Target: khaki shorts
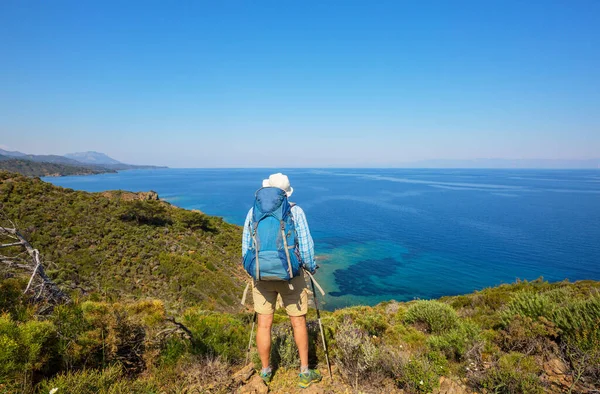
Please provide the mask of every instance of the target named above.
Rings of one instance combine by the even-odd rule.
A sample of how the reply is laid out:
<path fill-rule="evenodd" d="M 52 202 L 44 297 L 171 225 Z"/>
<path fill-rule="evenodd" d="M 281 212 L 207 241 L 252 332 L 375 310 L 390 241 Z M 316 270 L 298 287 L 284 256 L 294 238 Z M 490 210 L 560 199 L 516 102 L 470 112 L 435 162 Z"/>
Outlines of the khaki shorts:
<path fill-rule="evenodd" d="M 255 311 L 260 314 L 273 314 L 276 308 L 277 296 L 279 293 L 281 295 L 286 311 L 289 316 L 301 316 L 306 315 L 308 308 L 308 298 L 306 288 L 306 283 L 303 275 L 299 275 L 291 280 L 292 290 L 287 281 L 259 281 L 254 284 L 252 291 Z"/>

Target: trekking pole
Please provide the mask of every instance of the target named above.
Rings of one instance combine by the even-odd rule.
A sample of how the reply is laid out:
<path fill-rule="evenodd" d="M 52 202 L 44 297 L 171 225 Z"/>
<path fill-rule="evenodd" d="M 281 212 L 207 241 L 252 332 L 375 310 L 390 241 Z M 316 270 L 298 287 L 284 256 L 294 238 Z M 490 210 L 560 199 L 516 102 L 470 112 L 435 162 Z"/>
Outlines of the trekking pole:
<path fill-rule="evenodd" d="M 250 337 L 247 350 L 245 366 L 246 365 L 248 364 L 251 348 L 253 333 L 255 325 L 257 318 L 257 313 L 255 310 L 253 317 L 253 321 L 251 330 Z"/>
<path fill-rule="evenodd" d="M 320 331 L 321 336 L 323 343 L 329 375 L 331 380 L 333 381 L 332 371 L 328 355 L 328 350 L 326 341 L 321 320 L 320 313 L 318 306 L 316 291 L 315 286 L 315 282 L 312 275 L 308 272 L 312 287 L 314 301 L 318 320 Z"/>

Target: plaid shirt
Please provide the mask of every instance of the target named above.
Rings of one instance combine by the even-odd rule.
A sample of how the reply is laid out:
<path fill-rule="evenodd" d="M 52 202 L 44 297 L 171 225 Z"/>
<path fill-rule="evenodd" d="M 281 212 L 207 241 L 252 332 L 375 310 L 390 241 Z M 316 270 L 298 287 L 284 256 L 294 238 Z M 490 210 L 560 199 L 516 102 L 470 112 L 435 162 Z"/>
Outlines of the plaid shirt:
<path fill-rule="evenodd" d="M 299 206 L 295 205 L 290 209 L 294 220 L 295 229 L 297 234 L 300 255 L 304 265 L 310 272 L 314 272 L 316 268 L 314 257 L 314 243 L 310 233 L 309 228 L 304 211 Z M 251 225 L 253 209 L 251 208 L 247 215 L 244 226 L 242 244 L 242 256 L 244 256 L 252 244 Z"/>

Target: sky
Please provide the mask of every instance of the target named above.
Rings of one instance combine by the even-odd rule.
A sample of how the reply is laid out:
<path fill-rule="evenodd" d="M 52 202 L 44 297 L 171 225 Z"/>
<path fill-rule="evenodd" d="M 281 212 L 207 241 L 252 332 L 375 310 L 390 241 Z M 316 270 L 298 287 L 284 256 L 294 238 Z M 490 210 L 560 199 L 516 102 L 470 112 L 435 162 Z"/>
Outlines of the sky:
<path fill-rule="evenodd" d="M 422 160 L 493 158 L 522 159 L 587 159 L 600 158 L 600 0 L 378 1 L 329 0 L 325 1 L 63 1 L 1 0 L 0 13 L 0 146 L 32 154 L 61 154 L 91 150 L 103 152 L 123 162 L 181 167 L 259 167 L 394 166 Z"/>

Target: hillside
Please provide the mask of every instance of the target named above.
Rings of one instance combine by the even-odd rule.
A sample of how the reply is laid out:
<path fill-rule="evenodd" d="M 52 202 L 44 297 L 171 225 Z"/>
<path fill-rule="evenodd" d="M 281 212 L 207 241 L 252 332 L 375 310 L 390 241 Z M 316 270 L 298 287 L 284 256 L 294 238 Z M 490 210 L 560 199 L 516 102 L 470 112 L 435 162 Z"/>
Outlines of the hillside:
<path fill-rule="evenodd" d="M 196 392 L 200 393 L 267 392 L 267 388 L 244 362 L 252 323 L 252 314 L 240 310 L 238 302 L 244 276 L 239 265 L 240 228 L 197 212 L 182 210 L 161 201 L 156 193 L 113 191 L 98 193 L 75 192 L 22 176 L 0 171 L 0 205 L 44 256 L 47 272 L 71 295 L 73 302 L 48 310 L 33 302 L 33 294 L 22 294 L 29 277 L 0 265 L 0 393 L 46 393 L 56 388 L 56 394 Z M 591 281 L 548 283 L 541 279 L 500 286 L 465 295 L 399 303 L 392 300 L 373 307 L 355 306 L 321 314 L 333 366 L 334 382 L 329 379 L 314 308 L 308 312 L 311 361 L 324 375 L 323 382 L 303 391 L 296 388 L 299 362 L 289 321 L 281 308 L 274 317 L 272 360 L 276 372 L 269 391 L 276 393 L 554 393 L 597 393 L 600 388 L 600 282 Z M 255 350 L 250 355 L 255 368 L 259 363 Z"/>
<path fill-rule="evenodd" d="M 9 151 L 0 149 L 0 170 L 15 172 L 28 176 L 53 176 L 86 175 L 105 173 L 111 173 L 122 170 L 167 168 L 166 167 L 147 165 L 135 165 L 122 163 L 102 153 L 96 152 L 83 152 L 68 154 L 64 156 L 56 155 L 39 155 L 27 154 L 16 151 Z"/>
<path fill-rule="evenodd" d="M 90 166 L 93 168 L 102 168 L 112 170 L 148 169 L 167 168 L 163 166 L 143 165 L 135 165 L 123 163 L 116 160 L 101 152 L 87 151 L 89 152 L 78 152 L 64 155 L 65 158 L 75 160 L 83 165 Z"/>
<path fill-rule="evenodd" d="M 115 172 L 115 170 L 86 167 L 85 166 L 46 162 L 42 162 L 34 161 L 18 158 L 4 156 L 0 156 L 0 170 L 18 173 L 27 176 L 39 177 L 48 176 L 88 175 Z"/>
<path fill-rule="evenodd" d="M 92 151 L 86 152 L 80 152 L 65 154 L 64 157 L 76 160 L 82 163 L 103 165 L 104 164 L 123 164 L 118 161 L 110 157 L 103 153 Z"/>
<path fill-rule="evenodd" d="M 14 221 L 34 246 L 42 251 L 45 259 L 54 263 L 48 271 L 60 285 L 84 288 L 87 292 L 95 291 L 115 297 L 160 297 L 171 307 L 178 308 L 191 304 L 213 309 L 233 309 L 241 295 L 243 274 L 239 267 L 239 244 L 242 231 L 236 226 L 225 223 L 222 219 L 174 207 L 166 202 L 149 199 L 137 200 L 130 198 L 130 193 L 117 191 L 112 193 L 89 193 L 60 188 L 39 180 L 0 171 L 0 203 L 6 215 Z"/>

